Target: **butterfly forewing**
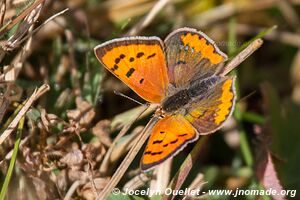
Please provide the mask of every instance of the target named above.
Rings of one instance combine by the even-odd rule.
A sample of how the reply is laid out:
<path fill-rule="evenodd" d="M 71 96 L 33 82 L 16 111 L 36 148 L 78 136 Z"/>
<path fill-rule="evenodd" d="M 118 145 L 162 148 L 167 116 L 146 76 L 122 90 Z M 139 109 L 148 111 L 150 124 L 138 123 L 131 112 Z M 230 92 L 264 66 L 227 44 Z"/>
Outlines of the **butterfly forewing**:
<path fill-rule="evenodd" d="M 168 74 L 170 83 L 179 88 L 188 85 L 190 81 L 195 80 L 200 78 L 203 79 L 213 75 L 218 71 L 221 66 L 219 64 L 227 59 L 227 56 L 222 52 L 219 49 L 210 38 L 203 33 L 190 28 L 180 28 L 170 34 L 165 40 L 166 52 L 168 67 Z"/>
<path fill-rule="evenodd" d="M 144 99 L 150 102 L 157 103 L 161 102 L 165 95 L 168 82 L 166 63 L 164 54 L 162 41 L 156 37 L 127 37 L 129 38 L 115 39 L 95 47 L 95 53 L 99 61 L 112 73 L 120 79 L 140 96 Z"/>
<path fill-rule="evenodd" d="M 171 116 L 167 116 L 159 121 L 154 127 L 152 133 L 150 137 L 141 162 L 141 169 L 145 171 L 161 163 L 170 157 L 176 154 L 190 142 L 194 141 L 199 137 L 192 125 L 181 115 L 173 115 Z"/>

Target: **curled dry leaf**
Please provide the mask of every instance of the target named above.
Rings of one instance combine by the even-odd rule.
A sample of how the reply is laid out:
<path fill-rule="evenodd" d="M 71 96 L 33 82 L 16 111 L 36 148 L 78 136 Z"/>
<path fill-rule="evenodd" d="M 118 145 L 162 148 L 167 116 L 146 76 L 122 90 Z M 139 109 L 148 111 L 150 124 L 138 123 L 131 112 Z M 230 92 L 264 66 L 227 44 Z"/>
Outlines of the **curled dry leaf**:
<path fill-rule="evenodd" d="M 89 162 L 92 166 L 92 168 L 96 166 L 103 158 L 106 152 L 106 150 L 104 146 L 103 146 L 101 142 L 97 141 L 89 143 L 85 146 L 84 151 L 85 156 Z"/>
<path fill-rule="evenodd" d="M 85 199 L 90 200 L 94 200 L 95 198 L 95 194 L 92 183 L 90 182 L 89 182 L 85 184 L 79 192 Z M 96 178 L 92 181 L 94 181 L 94 186 L 95 186 L 98 193 L 108 184 L 109 180 L 109 178 L 107 177 L 103 178 Z"/>
<path fill-rule="evenodd" d="M 81 183 L 85 183 L 89 180 L 89 176 L 87 172 L 71 169 L 69 169 L 68 172 L 68 178 L 69 178 L 71 182 L 80 181 Z"/>
<path fill-rule="evenodd" d="M 77 109 L 67 111 L 67 115 L 69 119 L 70 122 L 74 122 L 78 124 L 80 125 L 78 126 L 84 127 L 89 126 L 92 121 L 95 115 L 95 111 L 93 106 L 90 103 L 79 98 L 76 98 L 76 103 Z"/>
<path fill-rule="evenodd" d="M 112 142 L 109 133 L 110 135 L 110 127 L 111 121 L 107 120 L 100 120 L 92 129 L 92 133 L 98 137 L 101 142 L 102 143 L 106 146 L 108 147 L 110 146 Z"/>
<path fill-rule="evenodd" d="M 64 169 L 59 172 L 59 173 L 56 177 L 56 183 L 58 190 L 59 188 L 60 194 L 64 194 L 63 195 L 67 192 L 68 186 L 68 182 L 67 171 L 68 170 Z"/>
<path fill-rule="evenodd" d="M 83 155 L 81 151 L 82 150 L 77 149 L 75 150 L 74 150 L 68 153 L 62 158 L 60 160 L 61 162 L 66 164 L 70 167 L 81 164 L 83 161 Z"/>
<path fill-rule="evenodd" d="M 60 122 L 64 122 L 63 120 L 59 118 L 55 115 L 54 114 L 50 114 L 46 113 L 46 110 L 45 109 L 41 109 L 40 111 L 41 115 L 41 121 L 46 130 L 49 132 L 50 128 L 55 126 Z"/>

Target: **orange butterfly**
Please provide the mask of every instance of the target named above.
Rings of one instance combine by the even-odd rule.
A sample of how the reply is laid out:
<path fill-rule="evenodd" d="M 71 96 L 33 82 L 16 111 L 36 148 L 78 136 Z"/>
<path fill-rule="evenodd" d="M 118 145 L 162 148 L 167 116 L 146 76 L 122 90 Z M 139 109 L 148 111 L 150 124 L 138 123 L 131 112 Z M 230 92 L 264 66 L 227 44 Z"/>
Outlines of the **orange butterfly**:
<path fill-rule="evenodd" d="M 229 77 L 221 76 L 220 72 L 224 69 L 221 63 L 227 60 L 227 56 L 222 52 L 219 49 L 210 38 L 203 33 L 190 28 L 180 28 L 168 35 L 163 43 L 159 37 L 126 37 L 109 41 L 95 47 L 95 54 L 99 61 L 112 73 L 121 80 L 145 100 L 152 103 L 159 103 L 162 117 L 156 124 L 153 129 L 141 161 L 141 169 L 145 171 L 150 169 L 176 154 L 188 144 L 198 139 L 198 136 L 208 134 L 216 131 L 232 113 L 235 101 L 235 94 L 234 85 L 235 77 Z"/>

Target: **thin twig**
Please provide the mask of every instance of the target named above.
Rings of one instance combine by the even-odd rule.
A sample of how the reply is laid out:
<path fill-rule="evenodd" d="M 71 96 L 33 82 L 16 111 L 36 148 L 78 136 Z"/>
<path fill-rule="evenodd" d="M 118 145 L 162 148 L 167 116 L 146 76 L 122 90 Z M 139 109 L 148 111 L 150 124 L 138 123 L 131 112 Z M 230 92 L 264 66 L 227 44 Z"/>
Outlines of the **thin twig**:
<path fill-rule="evenodd" d="M 4 33 L 11 29 L 14 26 L 18 23 L 24 18 L 33 10 L 39 5 L 43 3 L 44 3 L 45 0 L 37 0 L 37 1 L 33 3 L 25 10 L 18 16 L 7 24 L 0 29 L 0 36 Z"/>
<path fill-rule="evenodd" d="M 0 145 L 4 142 L 7 137 L 12 133 L 21 119 L 23 117 L 34 102 L 36 100 L 42 95 L 50 89 L 49 85 L 43 84 L 40 88 L 35 90 L 31 96 L 26 102 L 25 104 L 20 111 L 12 121 L 3 133 L 1 134 L 0 139 Z"/>
<path fill-rule="evenodd" d="M 134 35 L 138 34 L 141 30 L 148 26 L 154 18 L 162 9 L 170 0 L 159 0 L 153 7 L 148 14 L 127 33 L 127 35 Z"/>
<path fill-rule="evenodd" d="M 55 18 L 63 14 L 70 9 L 68 8 L 65 9 L 55 14 L 50 17 L 40 25 L 40 26 L 36 28 L 30 33 L 23 38 L 17 43 L 14 45 L 17 46 L 19 45 L 23 42 L 28 38 L 30 37 L 38 31 L 48 23 L 54 19 Z"/>
<path fill-rule="evenodd" d="M 241 52 L 235 57 L 226 65 L 224 69 L 220 74 L 221 76 L 225 76 L 227 74 L 235 68 L 246 59 L 259 48 L 260 48 L 263 43 L 263 40 L 261 39 L 257 39 L 255 40 Z"/>
<path fill-rule="evenodd" d="M 135 143 L 128 153 L 127 155 L 121 164 L 112 177 L 110 181 L 103 190 L 97 200 L 104 200 L 109 195 L 112 190 L 118 183 L 123 176 L 129 166 L 143 145 L 146 140 L 149 136 L 153 127 L 159 119 L 158 117 L 153 117 L 148 123 L 142 132 L 137 138 L 135 141 Z"/>

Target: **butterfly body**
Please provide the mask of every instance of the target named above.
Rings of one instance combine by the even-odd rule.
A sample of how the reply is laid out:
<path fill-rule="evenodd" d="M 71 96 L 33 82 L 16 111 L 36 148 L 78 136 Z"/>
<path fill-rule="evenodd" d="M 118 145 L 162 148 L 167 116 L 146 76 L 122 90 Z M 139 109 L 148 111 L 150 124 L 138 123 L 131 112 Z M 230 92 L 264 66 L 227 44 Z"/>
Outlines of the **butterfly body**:
<path fill-rule="evenodd" d="M 217 81 L 221 79 L 221 77 L 217 76 L 213 76 L 203 80 L 202 79 L 198 79 L 194 81 L 187 87 L 183 89 L 178 90 L 176 93 L 166 98 L 163 102 L 161 106 L 163 111 L 167 113 L 182 113 L 186 114 L 188 109 L 192 103 L 196 102 L 204 98 L 207 94 L 209 90 Z"/>
<path fill-rule="evenodd" d="M 234 83 L 235 77 L 227 77 L 218 75 L 224 65 L 221 64 L 228 58 L 225 54 L 219 50 L 212 40 L 203 33 L 190 28 L 181 28 L 169 34 L 163 43 L 158 37 L 130 37 L 111 40 L 95 47 L 95 53 L 99 61 L 112 73 L 126 84 L 146 101 L 160 105 L 158 114 L 161 118 L 154 127 L 141 162 L 141 168 L 145 171 L 152 168 L 178 153 L 182 149 L 189 143 L 197 140 L 199 135 L 205 135 L 214 132 L 221 127 L 231 114 L 233 110 L 235 101 L 235 96 Z"/>

